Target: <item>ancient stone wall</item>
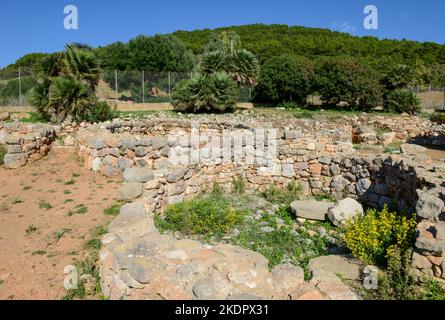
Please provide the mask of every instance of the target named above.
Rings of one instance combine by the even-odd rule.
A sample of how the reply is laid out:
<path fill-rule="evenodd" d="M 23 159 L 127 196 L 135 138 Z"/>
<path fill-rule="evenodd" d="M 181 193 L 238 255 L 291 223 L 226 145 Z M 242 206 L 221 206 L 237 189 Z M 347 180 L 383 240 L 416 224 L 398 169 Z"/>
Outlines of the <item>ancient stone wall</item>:
<path fill-rule="evenodd" d="M 207 280 L 200 284 L 212 287 L 211 293 L 219 292 L 218 283 L 225 288 L 223 296 L 200 296 L 201 290 L 177 275 L 167 276 L 161 271 L 169 265 L 173 268 L 199 268 L 187 264 L 183 267 L 181 260 L 188 261 L 197 254 L 201 258 L 203 245 L 195 242 L 176 243 L 175 239 L 164 239 L 150 223 L 154 213 L 161 213 L 166 205 L 195 197 L 198 193 L 212 188 L 216 182 L 230 191 L 234 177 L 239 176 L 245 178 L 248 191 L 267 188 L 271 184 L 283 187 L 295 179 L 301 185 L 305 196 L 313 196 L 321 193 L 332 194 L 338 199 L 352 197 L 371 207 L 382 207 L 386 204 L 394 204 L 408 213 L 418 210 L 419 226 L 417 232 L 418 236 L 413 261 L 413 271 L 437 277 L 444 277 L 443 268 L 444 237 L 443 222 L 444 203 L 442 198 L 445 194 L 437 184 L 440 179 L 440 168 L 424 168 L 418 165 L 419 155 L 410 146 L 402 148 L 405 152 L 402 158 L 360 157 L 355 154 L 352 145 L 351 126 L 320 130 L 302 128 L 293 130 L 253 129 L 243 126 L 233 126 L 228 123 L 207 123 L 193 125 L 190 121 L 172 122 L 157 121 L 148 123 L 132 122 L 113 124 L 79 132 L 77 138 L 79 154 L 84 160 L 86 165 L 109 176 L 123 175 L 125 181 L 121 189 L 121 198 L 128 202 L 136 201 L 144 206 L 143 216 L 133 220 L 125 209 L 105 240 L 104 257 L 102 261 L 105 292 L 115 297 L 130 292 L 130 296 L 155 292 L 166 298 L 225 298 L 232 296 L 248 294 L 268 298 L 296 295 L 296 288 L 283 292 L 274 291 L 276 286 L 269 272 L 250 269 L 253 273 L 261 276 L 250 279 L 255 285 L 251 288 L 246 287 L 249 277 L 244 273 L 243 284 L 228 282 L 225 273 L 210 274 L 207 267 L 203 270 Z M 169 258 L 156 266 L 145 266 L 152 274 L 162 274 L 177 282 L 159 283 L 155 289 L 134 278 L 142 276 L 127 268 L 127 259 L 119 260 L 117 252 L 129 244 L 124 240 L 127 232 L 134 234 L 147 233 L 151 242 L 166 241 L 166 247 L 153 249 L 157 254 L 177 257 Z M 239 277 L 239 272 L 253 262 L 247 259 L 233 264 L 234 271 Z M 320 293 L 320 288 L 304 284 L 312 294 Z M 213 257 L 219 249 L 209 248 L 208 254 Z M 241 249 L 234 247 L 226 247 L 231 253 Z M 181 290 L 171 283 L 182 283 Z M 130 245 L 137 247 L 131 235 Z M 203 277 L 200 271 L 192 274 Z M 209 258 L 211 263 L 216 263 L 214 258 Z M 139 288 L 135 294 L 133 285 Z M 255 283 L 254 278 L 263 284 Z"/>
<path fill-rule="evenodd" d="M 394 204 L 406 212 L 416 212 L 419 222 L 413 259 L 413 272 L 445 279 L 445 206 L 444 167 L 430 166 L 417 148 L 409 145 L 402 148 L 402 156 L 381 157 L 356 155 L 353 143 L 382 144 L 401 142 L 416 136 L 438 144 L 443 130 L 419 118 L 380 119 L 375 117 L 345 117 L 336 123 L 313 120 L 285 120 L 281 123 L 238 121 L 201 121 L 170 119 L 121 120 L 94 125 L 83 124 L 58 127 L 13 123 L 0 123 L 0 144 L 6 145 L 8 153 L 5 158 L 8 167 L 15 168 L 37 159 L 47 153 L 57 131 L 75 136 L 74 140 L 79 154 L 86 166 L 109 177 L 123 176 L 124 183 L 121 189 L 121 198 L 127 202 L 117 219 L 110 225 L 109 234 L 103 239 L 104 247 L 101 253 L 102 286 L 106 295 L 117 299 L 122 297 L 141 298 L 280 298 L 355 298 L 354 294 L 335 277 L 315 273 L 310 282 L 305 282 L 298 267 L 282 265 L 270 273 L 262 256 L 236 247 L 223 245 L 214 247 L 161 235 L 153 225 L 153 215 L 162 212 L 166 205 L 194 197 L 200 192 L 211 189 L 216 182 L 230 191 L 234 177 L 240 176 L 245 179 L 248 192 L 274 185 L 284 188 L 290 181 L 298 181 L 305 197 L 328 193 L 339 199 L 352 197 L 371 207 L 381 207 L 385 204 Z M 294 279 L 295 287 L 282 279 Z"/>
<path fill-rule="evenodd" d="M 28 163 L 36 161 L 46 155 L 49 151 L 52 143 L 56 137 L 56 132 L 53 126 L 40 124 L 25 124 L 17 122 L 9 123 L 0 122 L 0 145 L 3 145 L 7 152 L 4 158 L 4 167 L 11 169 L 16 169 L 25 165 Z"/>

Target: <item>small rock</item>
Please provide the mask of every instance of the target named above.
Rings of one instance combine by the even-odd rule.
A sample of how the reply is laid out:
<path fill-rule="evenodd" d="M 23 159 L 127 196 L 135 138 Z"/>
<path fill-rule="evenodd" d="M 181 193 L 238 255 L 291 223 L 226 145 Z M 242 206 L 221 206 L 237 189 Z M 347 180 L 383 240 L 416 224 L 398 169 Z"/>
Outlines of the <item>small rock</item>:
<path fill-rule="evenodd" d="M 64 145 L 67 146 L 73 146 L 75 145 L 75 141 L 73 136 L 69 135 L 64 138 Z"/>
<path fill-rule="evenodd" d="M 266 226 L 268 227 L 264 227 L 260 228 L 261 231 L 265 233 L 270 233 L 275 231 L 276 230 L 272 227 Z"/>
<path fill-rule="evenodd" d="M 167 140 L 162 137 L 158 136 L 152 138 L 152 145 L 154 149 L 160 149 L 164 148 L 167 144 Z"/>
<path fill-rule="evenodd" d="M 99 172 L 101 169 L 102 163 L 101 158 L 95 158 L 92 162 L 92 170 L 95 172 Z"/>

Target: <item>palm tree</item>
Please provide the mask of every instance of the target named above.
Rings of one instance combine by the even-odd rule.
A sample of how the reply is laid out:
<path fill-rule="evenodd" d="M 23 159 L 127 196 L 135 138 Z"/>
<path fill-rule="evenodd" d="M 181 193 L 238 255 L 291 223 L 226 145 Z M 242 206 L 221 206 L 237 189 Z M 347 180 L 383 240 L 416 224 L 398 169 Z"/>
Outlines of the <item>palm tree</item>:
<path fill-rule="evenodd" d="M 236 82 L 242 85 L 253 86 L 257 85 L 257 80 L 259 76 L 259 63 L 257 59 L 254 54 L 247 50 L 243 49 L 232 52 L 230 56 L 230 64 L 229 73 Z"/>
<path fill-rule="evenodd" d="M 256 85 L 259 74 L 259 63 L 256 57 L 251 52 L 244 49 L 236 50 L 231 51 L 223 50 L 208 52 L 203 55 L 200 67 L 202 72 L 205 74 L 209 74 L 217 72 L 227 72 L 234 81 L 240 86 L 252 86 Z"/>
<path fill-rule="evenodd" d="M 97 98 L 95 94 L 100 77 L 100 70 L 97 58 L 91 50 L 82 49 L 74 45 L 67 45 L 64 52 L 51 55 L 42 61 L 38 69 L 38 85 L 35 89 L 32 95 L 32 102 L 42 116 L 53 121 L 60 122 L 69 117 L 82 118 L 82 115 L 89 114 L 92 106 L 97 102 Z"/>
<path fill-rule="evenodd" d="M 198 74 L 193 78 L 191 80 L 185 81 L 177 88 L 173 94 L 173 104 L 176 110 L 180 111 L 203 112 L 223 112 L 232 110 L 236 103 L 236 84 L 226 72 L 216 72 L 209 74 Z"/>
<path fill-rule="evenodd" d="M 90 89 L 95 90 L 99 82 L 100 78 L 100 69 L 98 60 L 94 53 L 90 50 L 80 49 L 75 46 L 67 45 L 64 53 L 63 60 L 63 72 L 68 78 L 75 79 L 85 82 L 89 85 Z"/>

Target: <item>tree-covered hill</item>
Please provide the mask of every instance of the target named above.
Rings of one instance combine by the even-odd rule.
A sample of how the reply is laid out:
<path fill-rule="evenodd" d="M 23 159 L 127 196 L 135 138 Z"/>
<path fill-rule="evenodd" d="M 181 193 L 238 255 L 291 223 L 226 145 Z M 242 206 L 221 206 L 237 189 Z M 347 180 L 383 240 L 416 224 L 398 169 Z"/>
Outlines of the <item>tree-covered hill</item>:
<path fill-rule="evenodd" d="M 183 41 L 195 54 L 201 53 L 205 45 L 213 32 L 219 33 L 233 31 L 240 36 L 243 47 L 251 51 L 259 57 L 261 62 L 278 55 L 291 54 L 313 58 L 325 56 L 349 56 L 363 58 L 371 62 L 389 64 L 403 63 L 408 64 L 413 63 L 420 58 L 426 65 L 439 64 L 445 64 L 445 45 L 427 42 L 423 43 L 405 40 L 380 40 L 374 37 L 357 37 L 349 34 L 332 31 L 325 29 L 309 28 L 297 26 L 254 24 L 250 25 L 226 27 L 213 30 L 177 31 L 172 34 Z"/>
<path fill-rule="evenodd" d="M 427 65 L 445 64 L 445 45 L 428 42 L 420 42 L 405 40 L 380 40 L 374 37 L 359 37 L 326 29 L 310 28 L 299 26 L 254 24 L 249 25 L 225 27 L 212 30 L 208 29 L 191 31 L 177 31 L 172 34 L 175 38 L 182 40 L 186 47 L 196 55 L 202 53 L 212 34 L 232 31 L 239 35 L 244 48 L 254 53 L 262 63 L 273 57 L 284 55 L 296 55 L 315 59 L 323 57 L 352 57 L 362 59 L 369 64 L 381 68 L 397 64 L 414 64 L 420 61 Z M 131 60 L 131 55 L 137 55 L 132 51 L 132 44 L 138 38 L 131 40 L 129 44 L 118 43 L 96 49 L 99 55 L 109 50 L 110 54 L 104 56 L 102 62 L 105 67 L 114 66 L 119 66 L 119 69 L 138 69 L 144 66 L 134 66 L 135 62 Z M 38 61 L 42 54 L 31 54 L 21 58 L 15 63 L 1 70 L 0 74 L 5 71 L 17 69 L 19 66 L 27 68 L 32 67 L 33 62 Z M 162 43 L 162 50 L 169 46 L 183 50 L 180 45 L 173 44 L 170 37 Z M 148 43 L 147 45 L 142 44 L 140 48 L 149 48 L 152 44 Z M 160 39 L 155 37 L 151 42 L 156 43 Z M 165 60 L 165 53 L 161 52 L 160 56 Z M 156 55 L 151 52 L 149 54 L 151 59 Z M 156 62 L 152 62 L 153 66 L 156 66 Z"/>

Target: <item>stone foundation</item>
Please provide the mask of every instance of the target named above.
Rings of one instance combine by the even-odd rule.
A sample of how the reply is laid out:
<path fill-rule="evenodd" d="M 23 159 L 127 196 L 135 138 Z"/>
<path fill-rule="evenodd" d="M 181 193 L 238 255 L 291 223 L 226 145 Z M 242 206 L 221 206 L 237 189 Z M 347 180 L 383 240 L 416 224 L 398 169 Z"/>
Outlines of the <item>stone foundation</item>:
<path fill-rule="evenodd" d="M 6 145 L 8 153 L 5 158 L 5 165 L 10 168 L 16 168 L 38 159 L 47 153 L 58 132 L 74 134 L 76 147 L 86 166 L 109 177 L 123 175 L 125 182 L 121 189 L 121 197 L 127 202 L 103 239 L 103 248 L 100 253 L 102 286 L 105 295 L 115 299 L 351 299 L 357 298 L 333 273 L 313 272 L 311 281 L 304 282 L 301 268 L 282 264 L 269 273 L 266 259 L 259 254 L 229 245 L 207 246 L 196 241 L 178 240 L 158 233 L 153 223 L 154 214 L 161 214 L 166 205 L 193 198 L 200 192 L 210 190 L 217 182 L 230 192 L 234 176 L 245 178 L 247 192 L 265 189 L 271 184 L 284 188 L 290 181 L 298 181 L 307 197 L 325 193 L 340 199 L 352 197 L 371 207 L 381 207 L 385 204 L 396 204 L 400 210 L 417 213 L 418 221 L 415 249 L 412 262 L 413 270 L 416 274 L 445 278 L 445 187 L 444 183 L 445 167 L 432 166 L 421 150 L 411 146 L 402 148 L 403 155 L 388 157 L 359 157 L 353 148 L 353 143 L 384 144 L 422 138 L 434 145 L 441 145 L 443 128 L 416 117 L 343 117 L 335 123 L 315 120 L 264 119 L 265 121 L 248 121 L 244 118 L 232 121 L 208 120 L 199 123 L 192 120 L 165 119 L 121 120 L 94 125 L 83 124 L 64 125 L 60 128 L 50 126 L 13 123 L 0 123 L 0 144 Z"/>
<path fill-rule="evenodd" d="M 0 123 L 0 145 L 3 145 L 7 152 L 4 158 L 4 167 L 11 169 L 16 169 L 32 162 L 39 160 L 49 152 L 52 143 L 56 137 L 56 132 L 53 126 L 38 124 L 24 124 L 16 122 L 12 123 Z"/>
<path fill-rule="evenodd" d="M 382 207 L 386 204 L 396 204 L 400 210 L 419 213 L 418 235 L 413 262 L 413 271 L 443 279 L 444 225 L 443 219 L 445 190 L 441 185 L 445 168 L 432 167 L 421 154 L 407 152 L 400 157 L 380 158 L 365 158 L 356 156 L 353 149 L 351 128 L 312 130 L 305 128 L 297 130 L 259 130 L 227 123 L 201 123 L 193 127 L 189 121 L 159 121 L 151 122 L 131 122 L 104 125 L 100 128 L 79 132 L 77 137 L 79 154 L 90 168 L 109 176 L 123 175 L 125 182 L 121 190 L 121 197 L 129 202 L 135 201 L 144 208 L 136 219 L 124 208 L 122 214 L 110 228 L 110 234 L 105 237 L 101 258 L 104 292 L 114 298 L 221 299 L 250 296 L 269 299 L 298 298 L 300 293 L 309 290 L 313 295 L 324 298 L 334 297 L 338 292 L 320 291 L 326 281 L 333 281 L 335 289 L 345 293 L 340 297 L 355 297 L 336 277 L 323 275 L 318 285 L 314 285 L 316 274 L 310 282 L 296 281 L 296 286 L 280 291 L 267 269 L 267 263 L 256 254 L 239 248 L 225 245 L 209 247 L 202 244 L 160 235 L 153 225 L 152 216 L 163 212 L 164 206 L 195 197 L 198 193 L 212 188 L 217 182 L 230 191 L 234 177 L 244 177 L 248 191 L 265 189 L 271 184 L 283 187 L 295 180 L 299 182 L 306 196 L 313 196 L 321 193 L 332 194 L 338 199 L 352 197 L 371 207 Z M 134 258 L 139 247 L 150 254 L 141 254 L 137 267 L 121 255 Z M 145 270 L 149 279 L 141 280 L 136 270 Z M 230 150 L 230 158 L 225 160 L 224 145 Z M 191 275 L 181 275 L 183 268 L 189 270 Z M 220 267 L 220 259 L 231 262 Z M 279 266 L 278 270 L 285 270 L 286 266 Z M 298 274 L 298 267 L 290 273 Z M 231 272 L 237 275 L 231 278 Z"/>

